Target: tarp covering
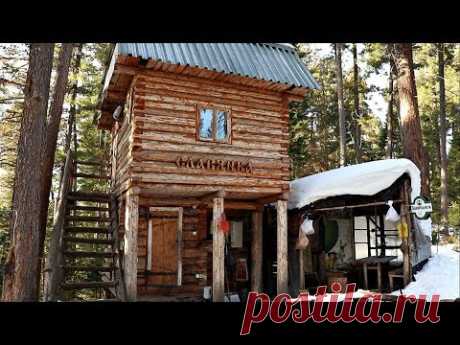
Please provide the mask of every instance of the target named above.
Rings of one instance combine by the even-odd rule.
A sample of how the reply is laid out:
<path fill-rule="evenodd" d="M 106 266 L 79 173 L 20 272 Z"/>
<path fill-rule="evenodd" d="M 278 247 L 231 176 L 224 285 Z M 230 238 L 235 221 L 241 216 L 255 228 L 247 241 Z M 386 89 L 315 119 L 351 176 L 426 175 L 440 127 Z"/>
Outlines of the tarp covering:
<path fill-rule="evenodd" d="M 387 159 L 352 165 L 297 179 L 290 183 L 290 192 L 288 204 L 289 209 L 301 208 L 317 201 L 331 197 L 349 195 L 355 195 L 372 196 L 388 188 L 399 178 L 406 173 L 409 175 L 412 189 L 411 194 L 411 201 L 421 194 L 421 182 L 420 171 L 414 163 L 407 159 Z M 421 221 L 417 220 L 417 227 L 422 231 L 425 236 L 431 237 L 431 219 Z"/>

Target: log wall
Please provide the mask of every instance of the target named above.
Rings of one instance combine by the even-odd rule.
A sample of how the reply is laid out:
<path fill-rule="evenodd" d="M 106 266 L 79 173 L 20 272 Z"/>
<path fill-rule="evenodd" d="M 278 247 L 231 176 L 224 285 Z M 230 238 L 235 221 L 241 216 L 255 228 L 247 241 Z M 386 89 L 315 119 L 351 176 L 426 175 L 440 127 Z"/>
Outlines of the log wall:
<path fill-rule="evenodd" d="M 117 162 L 116 173 L 117 185 L 120 191 L 129 184 L 134 184 L 165 193 L 169 191 L 179 194 L 185 190 L 191 193 L 223 189 L 234 194 L 234 198 L 248 198 L 279 193 L 288 190 L 290 162 L 288 155 L 288 113 L 287 102 L 281 93 L 222 82 L 158 71 L 141 70 L 134 78 L 128 96 L 125 117 L 114 137 L 117 141 Z M 231 113 L 231 143 L 214 143 L 197 140 L 197 109 L 200 105 L 229 109 Z M 179 156 L 190 157 L 195 160 L 226 160 L 246 162 L 250 161 L 253 166 L 252 172 L 243 172 L 232 169 L 191 169 L 177 166 L 176 161 Z M 172 187 L 167 189 L 163 188 L 166 184 Z"/>

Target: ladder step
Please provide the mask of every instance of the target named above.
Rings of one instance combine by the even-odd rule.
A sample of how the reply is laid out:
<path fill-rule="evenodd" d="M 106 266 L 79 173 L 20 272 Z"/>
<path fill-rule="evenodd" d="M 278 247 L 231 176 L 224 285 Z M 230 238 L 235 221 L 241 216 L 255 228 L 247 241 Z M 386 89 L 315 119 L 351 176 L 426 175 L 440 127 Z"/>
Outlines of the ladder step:
<path fill-rule="evenodd" d="M 110 258 L 116 255 L 115 253 L 109 252 L 97 252 L 77 251 L 79 252 L 71 251 L 73 252 L 67 251 L 63 251 L 64 256 L 73 257 L 85 257 L 104 258 Z"/>
<path fill-rule="evenodd" d="M 110 176 L 104 175 L 87 174 L 85 173 L 78 173 L 74 175 L 74 176 L 78 178 L 85 178 L 96 179 L 109 180 L 110 178 Z"/>
<path fill-rule="evenodd" d="M 110 219 L 105 217 L 95 216 L 66 216 L 65 219 L 69 221 L 74 221 L 93 222 L 93 221 L 100 222 L 110 222 Z"/>
<path fill-rule="evenodd" d="M 78 243 L 98 244 L 105 244 L 112 245 L 114 244 L 114 240 L 112 239 L 92 239 L 88 238 L 70 237 L 63 237 L 63 240 L 67 242 Z"/>
<path fill-rule="evenodd" d="M 78 165 L 95 166 L 108 166 L 108 164 L 94 161 L 85 161 L 77 160 L 74 162 Z"/>
<path fill-rule="evenodd" d="M 72 205 L 68 204 L 68 209 L 74 210 L 87 211 L 108 212 L 109 212 L 109 208 L 103 207 L 86 206 Z"/>
<path fill-rule="evenodd" d="M 113 281 L 110 281 L 106 282 L 70 282 L 61 284 L 61 288 L 68 290 L 76 289 L 95 288 L 107 288 L 114 287 L 118 284 L 117 283 Z"/>
<path fill-rule="evenodd" d="M 92 227 L 81 227 L 67 226 L 64 228 L 67 233 L 100 233 L 104 234 L 111 233 L 111 229 L 110 228 Z"/>
<path fill-rule="evenodd" d="M 114 271 L 114 267 L 110 267 L 92 266 L 63 266 L 63 269 L 66 271 L 75 271 L 94 272 L 112 272 Z"/>
<path fill-rule="evenodd" d="M 104 203 L 108 203 L 110 198 L 110 195 L 106 193 L 98 192 L 72 192 L 67 195 L 67 199 L 69 200 L 84 201 L 91 201 Z"/>

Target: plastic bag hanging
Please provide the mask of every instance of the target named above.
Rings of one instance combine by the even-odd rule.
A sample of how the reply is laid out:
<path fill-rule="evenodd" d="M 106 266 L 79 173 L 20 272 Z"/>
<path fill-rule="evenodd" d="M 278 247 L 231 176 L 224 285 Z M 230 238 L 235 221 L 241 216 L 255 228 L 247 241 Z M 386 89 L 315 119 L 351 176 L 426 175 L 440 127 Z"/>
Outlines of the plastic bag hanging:
<path fill-rule="evenodd" d="M 312 220 L 307 217 L 306 217 L 304 221 L 302 223 L 300 227 L 301 232 L 306 235 L 310 235 L 314 234 L 313 220 Z"/>
<path fill-rule="evenodd" d="M 400 216 L 397 212 L 393 207 L 393 201 L 391 200 L 387 202 L 387 204 L 389 207 L 389 208 L 384 219 L 390 222 L 395 223 L 399 222 L 400 218 Z"/>
<path fill-rule="evenodd" d="M 307 248 L 309 244 L 309 241 L 307 237 L 304 232 L 300 229 L 299 228 L 299 233 L 298 238 L 296 244 L 296 250 L 303 250 Z"/>

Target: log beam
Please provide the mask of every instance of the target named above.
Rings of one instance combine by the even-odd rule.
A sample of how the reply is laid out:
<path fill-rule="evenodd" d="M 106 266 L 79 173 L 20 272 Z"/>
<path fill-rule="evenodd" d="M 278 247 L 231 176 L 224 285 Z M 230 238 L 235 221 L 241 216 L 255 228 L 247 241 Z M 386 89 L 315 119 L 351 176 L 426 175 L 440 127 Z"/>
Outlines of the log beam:
<path fill-rule="evenodd" d="M 263 251 L 263 213 L 260 211 L 253 211 L 252 214 L 252 228 L 251 251 L 251 291 L 262 292 L 262 273 Z"/>
<path fill-rule="evenodd" d="M 206 203 L 210 201 L 212 201 L 216 198 L 225 198 L 226 193 L 225 192 L 224 190 L 221 190 L 207 194 L 204 196 L 199 198 L 199 201 L 202 203 Z"/>
<path fill-rule="evenodd" d="M 212 254 L 213 258 L 212 260 L 213 270 L 213 280 L 212 284 L 213 288 L 213 302 L 224 302 L 224 285 L 225 279 L 224 274 L 224 256 L 225 236 L 223 232 L 219 229 L 218 224 L 220 218 L 224 211 L 224 198 L 216 196 L 213 200 L 212 232 L 213 236 L 213 250 Z"/>
<path fill-rule="evenodd" d="M 136 301 L 137 295 L 137 241 L 139 217 L 139 195 L 140 189 L 137 187 L 132 187 L 126 193 L 125 216 L 124 252 L 124 258 L 123 262 L 124 270 L 124 276 L 126 288 L 126 297 L 128 301 Z"/>
<path fill-rule="evenodd" d="M 285 193 L 282 193 L 257 199 L 256 203 L 263 205 L 271 203 L 276 202 L 279 200 L 283 200 L 287 201 L 289 197 L 289 193 L 287 192 L 283 192 Z"/>
<path fill-rule="evenodd" d="M 287 200 L 278 200 L 276 205 L 277 209 L 277 293 L 288 293 L 288 249 L 287 214 Z"/>

